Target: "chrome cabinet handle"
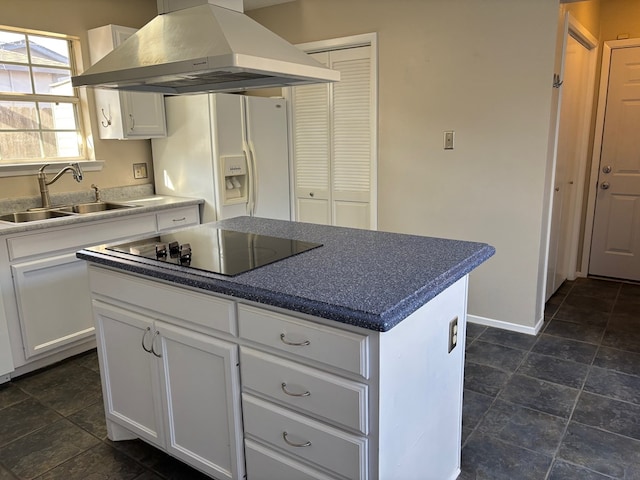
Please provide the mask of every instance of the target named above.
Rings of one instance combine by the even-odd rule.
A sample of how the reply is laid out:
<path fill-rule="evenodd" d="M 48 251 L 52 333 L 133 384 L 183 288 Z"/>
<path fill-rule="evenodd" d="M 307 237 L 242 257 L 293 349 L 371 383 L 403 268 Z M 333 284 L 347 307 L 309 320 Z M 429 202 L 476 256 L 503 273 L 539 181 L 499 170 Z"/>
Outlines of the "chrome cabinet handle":
<path fill-rule="evenodd" d="M 286 389 L 287 385 L 284 381 L 281 385 L 281 388 L 284 393 L 289 396 L 296 397 L 307 397 L 311 395 L 312 394 L 308 391 L 303 392 L 305 393 L 293 393 L 289 391 Z"/>
<path fill-rule="evenodd" d="M 292 442 L 287 438 L 288 434 L 286 431 L 283 431 L 282 435 L 285 442 L 289 445 L 295 447 L 308 447 L 312 445 L 310 441 L 309 441 L 302 443 L 296 443 Z"/>
<path fill-rule="evenodd" d="M 612 167 L 608 165 L 602 168 L 602 172 L 606 174 L 610 173 L 612 171 Z"/>
<path fill-rule="evenodd" d="M 103 107 L 101 110 L 103 116 L 105 120 L 102 120 L 101 123 L 104 128 L 111 126 L 112 122 L 111 115 L 109 114 L 110 115 L 105 114 L 105 111 Z"/>
<path fill-rule="evenodd" d="M 133 132 L 135 128 L 135 119 L 133 115 L 131 114 L 129 114 L 129 115 L 131 122 L 130 131 Z"/>
<path fill-rule="evenodd" d="M 152 353 L 153 345 L 149 350 L 145 345 L 145 338 L 150 331 L 151 331 L 151 327 L 148 326 L 144 332 L 142 337 L 141 344 L 143 349 L 148 353 Z"/>
<path fill-rule="evenodd" d="M 610 184 L 607 182 L 603 182 L 602 184 L 601 182 L 600 188 L 604 190 L 606 190 L 610 188 Z"/>
<path fill-rule="evenodd" d="M 160 353 L 156 352 L 154 346 L 155 340 L 160 334 L 160 332 L 156 330 L 153 335 L 151 344 L 151 348 L 150 353 L 153 353 L 153 355 L 159 358 L 162 358 L 162 355 Z"/>
<path fill-rule="evenodd" d="M 186 217 L 181 217 L 183 218 L 173 219 L 171 220 L 174 222 L 182 222 L 186 220 Z"/>
<path fill-rule="evenodd" d="M 280 340 L 285 344 L 291 346 L 306 346 L 310 345 L 310 341 L 306 340 L 302 342 L 291 342 L 285 339 L 286 336 L 283 332 L 280 336 Z"/>

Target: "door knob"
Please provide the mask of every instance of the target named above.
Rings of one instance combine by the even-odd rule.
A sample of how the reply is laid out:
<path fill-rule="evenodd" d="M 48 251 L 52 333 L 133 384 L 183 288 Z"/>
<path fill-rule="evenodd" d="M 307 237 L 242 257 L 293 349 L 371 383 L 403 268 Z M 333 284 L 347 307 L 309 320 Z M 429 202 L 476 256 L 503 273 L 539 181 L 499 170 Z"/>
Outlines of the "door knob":
<path fill-rule="evenodd" d="M 602 168 L 602 172 L 606 174 L 610 173 L 612 171 L 612 167 L 610 166 L 605 166 Z"/>
<path fill-rule="evenodd" d="M 608 182 L 602 182 L 600 186 L 601 189 L 605 190 L 609 189 L 610 185 Z"/>

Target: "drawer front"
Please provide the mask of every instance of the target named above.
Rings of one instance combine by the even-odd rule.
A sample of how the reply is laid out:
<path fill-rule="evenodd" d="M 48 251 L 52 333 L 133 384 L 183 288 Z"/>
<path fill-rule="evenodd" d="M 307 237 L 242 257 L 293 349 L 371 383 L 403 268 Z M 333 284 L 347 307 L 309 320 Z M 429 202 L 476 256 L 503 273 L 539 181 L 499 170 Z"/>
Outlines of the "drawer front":
<path fill-rule="evenodd" d="M 242 346 L 241 355 L 242 390 L 251 390 L 272 398 L 303 411 L 323 417 L 341 425 L 358 431 L 364 434 L 368 434 L 368 422 L 367 407 L 368 403 L 367 386 L 273 356 Z"/>
<path fill-rule="evenodd" d="M 351 479 L 367 479 L 367 438 L 355 436 L 298 414 L 244 393 L 242 395 L 245 436 L 252 436 L 290 454 L 318 465 Z"/>
<path fill-rule="evenodd" d="M 286 352 L 301 356 L 308 359 L 321 362 L 360 375 L 365 378 L 369 376 L 368 362 L 369 340 L 367 336 L 345 331 L 299 319 L 278 313 L 246 305 L 238 304 L 238 311 L 240 337 Z"/>
<path fill-rule="evenodd" d="M 324 474 L 265 447 L 250 440 L 245 440 L 245 453 L 247 473 L 247 480 L 331 480 L 336 478 Z"/>
<path fill-rule="evenodd" d="M 91 222 L 81 225 L 70 226 L 66 228 L 47 229 L 41 233 L 35 233 L 9 238 L 7 241 L 11 260 L 44 253 L 50 254 L 56 251 L 75 249 L 111 242 L 115 240 L 156 232 L 156 222 L 155 215 L 150 215 L 122 217 L 117 220 L 97 222 Z"/>
<path fill-rule="evenodd" d="M 191 225 L 195 225 L 199 223 L 199 208 L 196 204 L 196 206 L 185 207 L 157 213 L 157 225 L 158 231 L 166 230 Z"/>
<path fill-rule="evenodd" d="M 93 292 L 141 307 L 193 323 L 208 328 L 231 334 L 237 336 L 237 331 L 235 319 L 235 305 L 232 301 L 179 288 L 157 282 L 141 279 L 91 266 L 90 287 Z"/>

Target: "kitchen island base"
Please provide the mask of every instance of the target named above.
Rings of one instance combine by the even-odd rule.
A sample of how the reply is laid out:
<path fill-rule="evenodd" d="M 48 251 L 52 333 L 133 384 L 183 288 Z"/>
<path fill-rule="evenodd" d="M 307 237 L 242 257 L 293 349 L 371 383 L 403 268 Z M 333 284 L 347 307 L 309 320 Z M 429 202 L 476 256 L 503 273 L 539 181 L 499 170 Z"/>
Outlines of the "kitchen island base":
<path fill-rule="evenodd" d="M 177 284 L 91 263 L 88 267 L 97 332 L 99 358 L 109 438 L 115 441 L 139 437 L 217 479 L 281 480 L 292 479 L 413 479 L 454 480 L 459 474 L 466 304 L 468 275 L 463 276 L 389 330 L 380 332 Z M 451 322 L 457 319 L 457 345 L 449 352 Z"/>

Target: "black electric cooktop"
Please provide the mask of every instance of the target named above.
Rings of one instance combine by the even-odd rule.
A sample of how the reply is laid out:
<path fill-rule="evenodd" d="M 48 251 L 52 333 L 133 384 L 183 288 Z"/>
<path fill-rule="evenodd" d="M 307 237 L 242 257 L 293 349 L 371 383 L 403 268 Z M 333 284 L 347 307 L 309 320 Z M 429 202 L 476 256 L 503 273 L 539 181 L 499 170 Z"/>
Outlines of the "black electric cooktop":
<path fill-rule="evenodd" d="M 322 244 L 250 233 L 215 228 L 211 223 L 191 228 L 149 237 L 121 244 L 108 245 L 105 249 L 141 257 L 159 265 L 171 264 L 229 276 L 234 276 L 321 246 Z"/>

